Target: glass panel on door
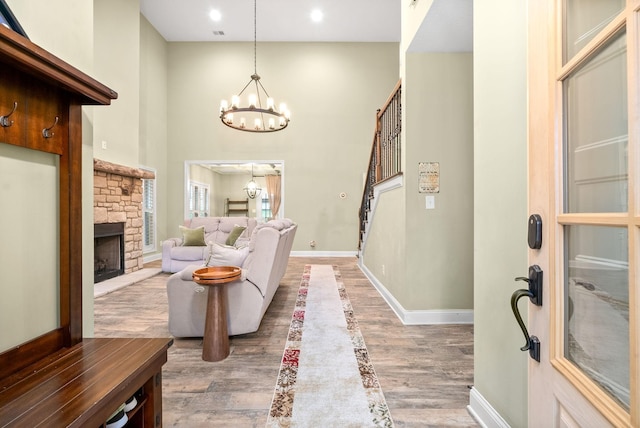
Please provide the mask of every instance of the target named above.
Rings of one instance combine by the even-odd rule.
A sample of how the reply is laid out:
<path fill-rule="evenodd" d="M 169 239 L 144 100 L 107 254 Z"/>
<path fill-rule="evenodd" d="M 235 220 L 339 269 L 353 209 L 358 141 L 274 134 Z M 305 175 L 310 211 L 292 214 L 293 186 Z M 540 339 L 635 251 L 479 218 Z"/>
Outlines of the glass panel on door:
<path fill-rule="evenodd" d="M 545 309 L 539 310 L 530 305 L 529 324 L 541 342 L 540 362 L 529 360 L 529 427 L 612 426 L 640 427 L 640 350 L 638 330 L 640 241 L 639 186 L 638 126 L 640 45 L 638 41 L 640 0 L 556 0 L 528 2 L 527 19 L 530 25 L 528 34 L 529 136 L 529 206 L 544 215 L 543 244 L 539 250 L 529 251 L 529 262 L 538 264 L 545 273 Z"/>
<path fill-rule="evenodd" d="M 565 312 L 564 356 L 580 368 L 584 373 L 598 384 L 624 407 L 629 410 L 629 374 L 630 370 L 629 351 L 629 299 L 627 235 L 627 228 L 594 226 L 565 226 L 565 233 Z"/>
<path fill-rule="evenodd" d="M 564 61 L 565 63 L 570 59 L 591 40 L 625 7 L 625 0 L 566 0 L 565 5 L 565 38 Z"/>
<path fill-rule="evenodd" d="M 628 141 L 627 118 L 626 47 L 626 38 L 623 32 L 564 81 L 565 110 L 566 114 L 565 141 L 565 213 L 579 213 L 626 212 L 628 208 L 627 185 L 627 147 Z"/>
<path fill-rule="evenodd" d="M 629 304 L 628 232 L 626 227 L 612 227 L 596 225 L 564 225 L 564 356 L 626 409 L 630 407 Z M 626 33 L 621 32 L 595 54 L 585 61 L 563 81 L 565 123 L 564 156 L 564 213 L 624 213 L 628 211 L 628 117 L 627 112 Z"/>

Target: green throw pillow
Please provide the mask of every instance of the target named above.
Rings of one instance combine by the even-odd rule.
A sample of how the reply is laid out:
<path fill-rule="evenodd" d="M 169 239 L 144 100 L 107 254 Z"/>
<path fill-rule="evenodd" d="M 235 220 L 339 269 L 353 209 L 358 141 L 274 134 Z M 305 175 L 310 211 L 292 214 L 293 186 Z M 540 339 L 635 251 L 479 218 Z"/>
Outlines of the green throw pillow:
<path fill-rule="evenodd" d="M 235 244 L 237 240 L 247 227 L 238 226 L 236 225 L 230 233 L 225 242 L 225 244 L 231 246 L 235 245 Z"/>
<path fill-rule="evenodd" d="M 194 229 L 190 229 L 183 226 L 179 226 L 181 232 L 183 236 L 183 246 L 205 246 L 206 244 L 204 238 L 204 225 Z"/>

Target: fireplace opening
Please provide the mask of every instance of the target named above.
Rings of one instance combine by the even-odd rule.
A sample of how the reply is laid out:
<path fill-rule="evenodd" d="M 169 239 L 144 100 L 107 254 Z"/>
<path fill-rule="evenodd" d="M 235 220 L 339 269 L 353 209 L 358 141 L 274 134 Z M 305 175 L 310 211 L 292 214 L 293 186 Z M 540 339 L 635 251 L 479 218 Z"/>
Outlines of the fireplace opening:
<path fill-rule="evenodd" d="M 106 223 L 104 224 L 94 224 L 94 283 L 98 283 L 105 280 L 124 274 L 124 223 Z"/>

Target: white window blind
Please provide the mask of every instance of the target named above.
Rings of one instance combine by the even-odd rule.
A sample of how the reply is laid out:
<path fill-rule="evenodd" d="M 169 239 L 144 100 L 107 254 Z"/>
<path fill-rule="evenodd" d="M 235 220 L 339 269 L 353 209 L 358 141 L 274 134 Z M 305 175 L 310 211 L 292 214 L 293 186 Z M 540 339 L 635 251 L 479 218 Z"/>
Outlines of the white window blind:
<path fill-rule="evenodd" d="M 190 181 L 189 188 L 189 212 L 190 218 L 197 217 L 206 217 L 210 215 L 210 186 L 207 184 L 201 183 L 194 181 Z"/>
<path fill-rule="evenodd" d="M 261 195 L 261 216 L 263 220 L 267 221 L 271 219 L 272 215 L 268 194 L 269 193 L 265 190 L 264 189 Z"/>
<path fill-rule="evenodd" d="M 143 179 L 143 202 L 142 206 L 143 218 L 143 251 L 144 253 L 156 251 L 156 198 L 155 179 Z"/>

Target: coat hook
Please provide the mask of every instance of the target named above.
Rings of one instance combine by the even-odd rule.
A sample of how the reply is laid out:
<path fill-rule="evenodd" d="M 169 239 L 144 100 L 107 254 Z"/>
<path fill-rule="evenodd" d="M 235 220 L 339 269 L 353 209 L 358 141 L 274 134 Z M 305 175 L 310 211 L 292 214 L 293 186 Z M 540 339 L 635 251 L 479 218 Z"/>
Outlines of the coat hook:
<path fill-rule="evenodd" d="M 45 128 L 42 130 L 42 134 L 44 138 L 50 138 L 54 136 L 54 133 L 50 130 L 58 123 L 59 117 L 57 116 L 56 115 L 54 123 L 49 128 Z"/>
<path fill-rule="evenodd" d="M 10 127 L 14 122 L 13 120 L 9 120 L 9 118 L 15 111 L 17 107 L 18 103 L 14 101 L 13 108 L 7 115 L 0 116 L 0 126 L 5 127 Z"/>

